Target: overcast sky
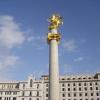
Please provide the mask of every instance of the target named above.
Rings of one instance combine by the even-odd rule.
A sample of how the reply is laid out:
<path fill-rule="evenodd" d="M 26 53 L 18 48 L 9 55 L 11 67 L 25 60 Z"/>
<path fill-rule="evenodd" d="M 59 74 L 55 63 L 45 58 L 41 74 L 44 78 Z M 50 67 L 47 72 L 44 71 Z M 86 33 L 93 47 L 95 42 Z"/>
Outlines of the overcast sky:
<path fill-rule="evenodd" d="M 100 0 L 0 0 L 0 80 L 24 80 L 28 75 L 32 74 L 36 76 L 37 77 L 39 77 L 44 74 L 48 74 L 49 56 L 49 46 L 46 41 L 46 37 L 48 32 L 48 27 L 49 23 L 47 21 L 48 19 L 52 14 L 56 13 L 60 14 L 63 18 L 64 22 L 63 26 L 60 27 L 59 31 L 61 34 L 61 42 L 59 46 L 59 60 L 60 74 L 88 74 L 86 73 L 92 74 L 98 72 L 100 72 Z"/>

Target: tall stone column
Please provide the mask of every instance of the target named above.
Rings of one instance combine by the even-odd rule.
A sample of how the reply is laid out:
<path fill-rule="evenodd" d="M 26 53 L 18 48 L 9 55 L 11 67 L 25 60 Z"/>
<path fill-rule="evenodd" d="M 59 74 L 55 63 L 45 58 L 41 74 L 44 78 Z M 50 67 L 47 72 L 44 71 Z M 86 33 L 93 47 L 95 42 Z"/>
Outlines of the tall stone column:
<path fill-rule="evenodd" d="M 49 46 L 49 100 L 60 100 L 59 97 L 60 97 L 59 94 L 59 68 L 58 53 L 58 46 L 60 39 L 60 35 L 57 30 L 60 24 L 62 24 L 62 18 L 58 15 L 52 15 L 52 16 L 49 20 L 50 24 L 49 28 L 49 32 L 47 38 Z"/>

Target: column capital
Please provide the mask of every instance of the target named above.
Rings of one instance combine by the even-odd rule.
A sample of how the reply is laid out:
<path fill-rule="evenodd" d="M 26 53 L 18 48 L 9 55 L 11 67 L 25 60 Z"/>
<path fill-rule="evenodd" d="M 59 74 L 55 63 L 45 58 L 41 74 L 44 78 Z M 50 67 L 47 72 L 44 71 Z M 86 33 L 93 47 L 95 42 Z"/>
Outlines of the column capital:
<path fill-rule="evenodd" d="M 49 44 L 51 40 L 56 40 L 59 44 L 61 36 L 60 33 L 48 33 L 47 38 L 47 40 L 48 44 Z"/>

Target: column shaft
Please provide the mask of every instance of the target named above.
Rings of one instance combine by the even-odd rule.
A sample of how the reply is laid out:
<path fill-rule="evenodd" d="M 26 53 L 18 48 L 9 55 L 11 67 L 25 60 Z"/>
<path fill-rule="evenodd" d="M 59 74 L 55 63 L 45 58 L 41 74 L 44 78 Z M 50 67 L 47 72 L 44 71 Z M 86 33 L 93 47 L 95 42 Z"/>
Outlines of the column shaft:
<path fill-rule="evenodd" d="M 50 49 L 49 54 L 49 76 L 50 80 L 48 81 L 50 81 L 49 88 L 50 89 L 49 92 L 49 97 L 50 99 L 48 100 L 59 100 L 59 69 L 58 64 L 59 66 L 58 61 L 58 44 L 56 40 L 51 40 L 50 42 L 50 46 L 49 51 Z"/>

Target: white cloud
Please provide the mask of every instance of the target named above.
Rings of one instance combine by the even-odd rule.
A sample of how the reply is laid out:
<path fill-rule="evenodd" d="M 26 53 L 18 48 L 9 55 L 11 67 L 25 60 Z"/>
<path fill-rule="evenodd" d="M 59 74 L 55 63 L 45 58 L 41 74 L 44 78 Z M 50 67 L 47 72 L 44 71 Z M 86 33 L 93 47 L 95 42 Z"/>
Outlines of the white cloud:
<path fill-rule="evenodd" d="M 30 42 L 34 40 L 35 38 L 32 36 L 31 36 L 27 38 L 27 41 Z"/>
<path fill-rule="evenodd" d="M 14 67 L 17 63 L 19 59 L 20 58 L 12 53 L 12 49 L 15 47 L 17 47 L 23 44 L 26 38 L 24 34 L 24 31 L 22 31 L 19 23 L 15 23 L 17 22 L 15 21 L 13 16 L 3 15 L 5 16 L 0 16 L 0 69 L 2 70 L 12 67 Z"/>
<path fill-rule="evenodd" d="M 31 30 L 25 31 L 22 30 L 20 25 L 22 24 L 16 22 L 15 18 L 13 16 L 3 15 L 5 16 L 0 16 L 0 79 L 2 79 L 2 76 L 6 78 L 6 77 L 9 78 L 9 75 L 8 74 L 10 73 L 6 72 L 6 71 L 13 67 L 17 65 L 17 63 L 19 63 L 20 56 L 15 55 L 12 51 L 14 50 L 13 48 L 21 46 L 23 43 L 28 42 L 32 42 L 34 46 L 35 43 L 37 45 L 35 46 L 39 49 L 41 49 L 44 47 L 41 47 L 41 41 L 42 43 L 45 42 L 46 38 L 43 36 L 29 36 L 29 34 L 28 35 L 26 34 L 25 36 L 24 32 L 25 33 L 31 33 Z M 26 35 L 28 36 L 26 38 Z"/>
<path fill-rule="evenodd" d="M 10 55 L 5 55 L 7 56 L 0 57 L 0 69 L 3 69 L 9 67 L 14 67 L 14 66 L 18 60 L 20 58 L 18 56 Z"/>
<path fill-rule="evenodd" d="M 45 42 L 46 38 L 45 36 L 29 36 L 27 39 L 28 42 L 34 41 L 39 42 Z"/>
<path fill-rule="evenodd" d="M 20 45 L 24 42 L 25 38 L 26 37 L 22 34 L 25 32 L 22 32 L 19 24 L 15 22 L 13 16 L 0 16 L 0 45 L 7 48 L 12 48 Z"/>
<path fill-rule="evenodd" d="M 19 62 L 20 57 L 16 55 L 12 52 L 12 49 L 16 47 L 16 48 L 20 46 L 24 43 L 25 43 L 26 37 L 24 33 L 27 33 L 27 31 L 22 31 L 20 24 L 16 22 L 13 16 L 3 15 L 5 16 L 0 16 L 0 79 L 9 79 L 11 77 L 7 71 L 8 70 L 11 68 L 15 67 Z"/>
<path fill-rule="evenodd" d="M 74 62 L 78 62 L 84 60 L 84 58 L 83 57 L 79 57 L 75 59 L 74 58 Z"/>
<path fill-rule="evenodd" d="M 37 36 L 33 38 L 37 41 L 45 42 L 46 38 L 45 36 Z"/>
<path fill-rule="evenodd" d="M 64 73 L 70 73 L 74 70 L 72 70 L 72 65 L 70 64 L 64 64 L 64 68 L 63 66 L 64 70 Z"/>
<path fill-rule="evenodd" d="M 35 49 L 42 50 L 45 48 L 45 44 L 46 44 L 46 37 L 45 36 L 31 36 L 27 38 L 27 41 L 30 43 L 31 42 L 35 48 Z M 43 45 L 42 44 L 43 44 Z M 42 45 L 42 46 L 41 46 Z"/>
<path fill-rule="evenodd" d="M 76 51 L 77 47 L 74 40 L 71 40 L 67 41 L 63 41 L 63 46 L 68 52 L 72 52 Z"/>

